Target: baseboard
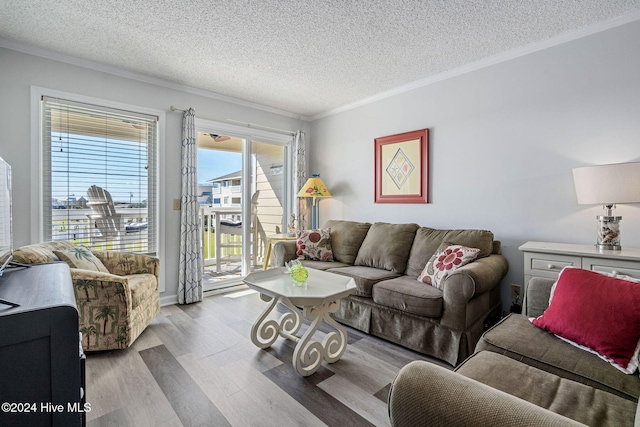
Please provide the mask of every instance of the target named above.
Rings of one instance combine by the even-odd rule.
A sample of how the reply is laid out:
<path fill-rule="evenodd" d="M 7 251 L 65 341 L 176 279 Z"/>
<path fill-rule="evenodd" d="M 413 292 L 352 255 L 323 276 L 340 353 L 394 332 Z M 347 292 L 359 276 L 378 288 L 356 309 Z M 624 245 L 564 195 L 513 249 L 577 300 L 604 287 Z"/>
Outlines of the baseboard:
<path fill-rule="evenodd" d="M 248 289 L 248 286 L 243 283 L 237 283 L 227 287 L 215 289 L 208 290 L 203 292 L 203 297 L 211 296 L 226 293 L 238 291 Z"/>
<path fill-rule="evenodd" d="M 166 306 L 177 304 L 178 302 L 177 294 L 172 294 L 174 295 L 169 295 L 161 297 L 160 300 L 160 305 L 161 307 Z"/>
<path fill-rule="evenodd" d="M 203 297 L 238 291 L 248 289 L 248 286 L 243 283 L 237 283 L 227 287 L 209 290 L 203 292 Z M 178 304 L 178 298 L 176 293 L 172 295 L 167 295 L 160 298 L 160 307 Z"/>

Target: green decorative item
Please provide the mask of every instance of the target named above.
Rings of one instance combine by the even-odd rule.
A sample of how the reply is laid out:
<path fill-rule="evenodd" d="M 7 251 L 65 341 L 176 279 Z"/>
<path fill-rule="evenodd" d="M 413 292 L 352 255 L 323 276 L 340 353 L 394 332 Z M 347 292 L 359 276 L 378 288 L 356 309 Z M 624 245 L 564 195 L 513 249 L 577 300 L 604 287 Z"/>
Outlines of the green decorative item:
<path fill-rule="evenodd" d="M 306 282 L 308 278 L 308 271 L 298 260 L 293 260 L 288 266 L 288 271 L 292 278 L 294 286 L 306 286 Z"/>

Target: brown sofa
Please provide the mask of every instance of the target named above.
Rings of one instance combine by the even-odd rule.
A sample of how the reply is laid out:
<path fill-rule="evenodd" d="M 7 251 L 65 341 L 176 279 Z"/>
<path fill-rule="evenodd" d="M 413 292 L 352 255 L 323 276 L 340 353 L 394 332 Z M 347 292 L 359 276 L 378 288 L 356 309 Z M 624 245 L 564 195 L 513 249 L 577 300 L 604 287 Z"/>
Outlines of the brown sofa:
<path fill-rule="evenodd" d="M 527 285 L 528 310 L 526 315 L 509 315 L 484 334 L 478 344 L 475 353 L 452 372 L 432 364 L 416 361 L 405 366 L 393 382 L 389 397 L 389 409 L 391 424 L 396 427 L 421 425 L 440 426 L 572 426 L 579 425 L 602 426 L 639 426 L 638 399 L 640 395 L 640 379 L 637 372 L 631 375 L 623 373 L 596 355 L 575 347 L 534 326 L 526 316 L 539 316 L 548 304 L 553 279 L 534 278 Z"/>
<path fill-rule="evenodd" d="M 508 270 L 507 260 L 500 254 L 500 242 L 494 241 L 492 232 L 481 230 L 439 230 L 412 224 L 365 223 L 332 219 L 323 228 L 330 228 L 330 238 L 334 262 L 302 261 L 305 266 L 355 278 L 356 290 L 350 297 L 342 299 L 340 309 L 333 315 L 336 320 L 360 330 L 456 365 L 466 358 L 473 350 L 482 333 L 485 320 L 492 312 L 500 310 L 500 282 Z M 444 280 L 441 289 L 416 281 L 418 276 L 443 241 L 480 249 L 479 259 L 458 269 Z M 295 240 L 275 243 L 273 250 L 277 267 L 296 257 Z"/>

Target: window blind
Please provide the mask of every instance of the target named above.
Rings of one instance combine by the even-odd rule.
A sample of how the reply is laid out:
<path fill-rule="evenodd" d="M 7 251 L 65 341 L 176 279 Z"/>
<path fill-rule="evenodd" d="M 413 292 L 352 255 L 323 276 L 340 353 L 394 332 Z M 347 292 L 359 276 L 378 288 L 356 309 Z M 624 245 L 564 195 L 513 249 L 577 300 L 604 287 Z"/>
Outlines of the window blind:
<path fill-rule="evenodd" d="M 45 240 L 70 240 L 98 250 L 117 250 L 147 253 L 157 253 L 158 218 L 157 153 L 158 142 L 157 117 L 134 112 L 87 104 L 56 98 L 42 97 L 43 173 L 43 233 Z"/>

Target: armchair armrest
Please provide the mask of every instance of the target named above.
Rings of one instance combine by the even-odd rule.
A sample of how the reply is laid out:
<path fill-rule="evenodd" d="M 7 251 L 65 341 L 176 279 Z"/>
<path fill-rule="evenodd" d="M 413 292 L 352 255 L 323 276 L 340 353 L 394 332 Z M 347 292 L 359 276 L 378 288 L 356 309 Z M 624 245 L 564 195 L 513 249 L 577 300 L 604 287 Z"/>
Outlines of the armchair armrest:
<path fill-rule="evenodd" d="M 87 351 L 98 350 L 105 348 L 112 343 L 117 343 L 120 348 L 126 348 L 127 328 L 131 324 L 132 306 L 132 297 L 127 278 L 108 273 L 71 268 L 71 273 L 79 316 L 82 336 L 83 349 Z"/>
<path fill-rule="evenodd" d="M 426 425 L 431 426 L 461 426 L 474 427 L 495 426 L 526 427 L 534 425 L 541 426 L 582 426 L 584 425 L 506 393 L 428 362 L 414 361 L 402 368 L 394 380 L 389 395 L 388 406 L 391 425 L 397 427 Z"/>
<path fill-rule="evenodd" d="M 125 286 L 127 285 L 128 281 L 126 277 L 124 277 L 110 273 L 106 273 L 98 271 L 78 269 L 76 268 L 70 268 L 71 274 L 73 280 L 86 280 L 100 282 L 114 282 L 119 283 Z"/>
<path fill-rule="evenodd" d="M 159 259 L 156 257 L 142 254 L 126 252 L 106 251 L 91 250 L 93 254 L 100 259 L 110 273 L 121 276 L 145 273 L 154 274 L 159 281 L 159 272 L 160 266 Z"/>

